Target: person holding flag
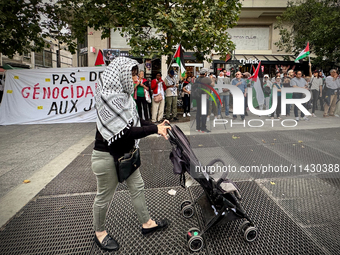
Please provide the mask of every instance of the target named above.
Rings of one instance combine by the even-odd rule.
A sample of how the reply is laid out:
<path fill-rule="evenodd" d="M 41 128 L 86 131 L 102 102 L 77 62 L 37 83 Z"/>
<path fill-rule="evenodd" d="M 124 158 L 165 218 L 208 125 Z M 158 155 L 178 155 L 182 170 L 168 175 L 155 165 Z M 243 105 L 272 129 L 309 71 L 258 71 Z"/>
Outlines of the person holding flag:
<path fill-rule="evenodd" d="M 308 41 L 306 48 L 302 51 L 300 53 L 296 59 L 295 58 L 295 63 L 298 63 L 303 61 L 302 59 L 308 56 L 310 57 L 309 43 Z M 309 61 L 310 63 L 310 58 Z"/>
<path fill-rule="evenodd" d="M 179 67 L 179 72 L 182 78 L 183 77 L 184 79 L 186 71 L 185 66 L 185 64 L 183 54 L 183 50 L 181 46 L 180 44 L 178 48 L 175 53 L 174 58 Z"/>
<path fill-rule="evenodd" d="M 259 107 L 260 111 L 261 110 L 263 109 L 264 101 L 264 95 L 260 79 L 258 76 L 259 71 L 261 66 L 261 62 L 260 62 L 257 67 L 252 77 L 247 78 L 252 81 L 252 84 L 250 89 L 252 89 L 253 98 L 252 99 L 253 107 Z M 261 117 L 260 115 L 259 117 Z"/>

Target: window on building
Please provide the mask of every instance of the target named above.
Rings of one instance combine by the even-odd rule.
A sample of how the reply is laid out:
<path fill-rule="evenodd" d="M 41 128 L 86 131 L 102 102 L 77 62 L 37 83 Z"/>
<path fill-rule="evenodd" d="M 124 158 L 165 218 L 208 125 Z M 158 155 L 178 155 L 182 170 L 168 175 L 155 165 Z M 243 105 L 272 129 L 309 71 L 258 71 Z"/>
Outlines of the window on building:
<path fill-rule="evenodd" d="M 35 52 L 35 65 L 41 67 L 52 67 L 52 52 L 50 51 L 44 50 L 40 52 Z"/>

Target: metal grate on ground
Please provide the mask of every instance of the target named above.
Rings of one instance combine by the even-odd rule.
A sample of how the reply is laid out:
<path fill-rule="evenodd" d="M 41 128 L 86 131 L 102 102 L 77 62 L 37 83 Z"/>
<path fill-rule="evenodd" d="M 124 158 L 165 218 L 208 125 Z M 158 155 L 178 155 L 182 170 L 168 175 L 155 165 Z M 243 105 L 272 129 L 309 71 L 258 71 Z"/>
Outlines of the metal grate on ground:
<path fill-rule="evenodd" d="M 311 130 L 314 134 L 314 135 L 318 137 L 322 137 L 324 141 L 325 140 L 336 140 L 340 141 L 340 128 L 327 128 L 323 129 L 315 129 Z"/>
<path fill-rule="evenodd" d="M 340 189 L 340 182 L 339 173 L 323 173 L 321 174 L 317 174 L 316 176 L 322 180 L 326 182 L 339 189 Z"/>
<path fill-rule="evenodd" d="M 294 142 L 294 139 L 286 136 L 285 135 L 281 135 L 281 131 L 279 132 L 262 132 L 252 133 L 248 133 L 248 136 L 257 142 L 257 144 L 262 144 L 260 145 L 267 144 L 272 144 L 285 143 Z"/>
<path fill-rule="evenodd" d="M 267 192 L 281 207 L 291 218 L 311 236 L 323 249 L 328 250 L 328 254 L 338 254 L 340 241 L 339 228 L 339 218 L 338 209 L 340 206 L 340 202 L 339 198 L 340 194 L 340 186 L 335 186 L 328 182 L 316 177 L 306 178 L 277 179 L 272 181 L 266 180 L 262 180 L 258 181 L 260 186 L 262 186 Z"/>
<path fill-rule="evenodd" d="M 322 152 L 314 148 L 310 147 L 306 144 L 302 142 L 303 143 L 292 143 L 272 145 L 267 146 L 273 151 L 279 155 L 283 155 L 286 159 L 287 158 L 293 163 L 297 165 L 297 167 L 301 165 L 302 169 L 301 174 L 307 174 L 312 172 L 304 171 L 306 165 L 315 164 L 315 165 L 320 164 L 339 164 L 339 158 L 330 155 Z M 296 168 L 299 169 L 301 168 Z"/>
<path fill-rule="evenodd" d="M 324 196 L 331 195 L 336 196 L 340 195 L 340 190 L 328 183 L 321 180 L 322 179 L 312 176 L 308 178 L 288 178 L 282 179 L 260 180 L 256 180 L 260 185 L 270 193 L 270 195 L 276 199 L 304 199 L 313 197 L 317 197 L 321 199 Z"/>
<path fill-rule="evenodd" d="M 335 255 L 339 254 L 340 248 L 340 231 L 339 224 L 329 223 L 331 224 L 326 224 L 322 226 L 320 226 L 310 227 L 306 228 L 306 231 L 310 232 L 312 236 L 328 250 L 330 254 L 334 254 Z"/>
<path fill-rule="evenodd" d="M 167 193 L 169 188 L 154 189 L 146 190 L 145 193 L 148 208 L 152 219 L 158 220 L 166 218 L 171 222 L 169 227 L 165 230 L 145 237 L 141 234 L 141 227 L 138 221 L 130 201 L 130 196 L 128 191 L 117 192 L 110 208 L 107 219 L 107 229 L 119 243 L 121 247 L 119 251 L 112 254 L 120 254 L 124 255 L 129 254 L 182 254 L 191 254 L 188 250 L 185 232 L 192 227 L 198 227 L 197 217 L 186 219 L 180 215 L 180 205 L 182 201 L 190 199 L 189 192 L 180 187 L 171 187 L 177 191 L 176 195 L 172 196 Z M 92 250 L 91 254 L 106 254 L 95 245 Z M 208 254 L 204 248 L 196 254 Z"/>
<path fill-rule="evenodd" d="M 44 198 L 29 202 L 0 232 L 0 254 L 5 255 L 23 254 L 27 255 L 46 254 L 89 254 L 92 247 L 93 234 L 92 225 L 92 206 L 94 199 L 94 195 L 77 195 L 79 196 Z"/>
<path fill-rule="evenodd" d="M 97 188 L 96 180 L 95 176 L 92 171 L 91 166 L 91 155 L 81 154 L 73 161 L 47 185 L 44 189 L 40 191 L 38 195 L 41 196 L 55 195 L 66 194 L 78 193 L 89 192 L 96 192 Z"/>
<path fill-rule="evenodd" d="M 96 179 L 91 168 L 91 156 L 87 153 L 93 150 L 93 145 L 91 144 L 72 162 L 40 192 L 38 196 L 42 196 L 91 192 L 96 192 L 97 188 Z M 141 157 L 142 163 L 140 170 L 145 184 L 145 188 L 154 188 L 175 186 L 179 185 L 179 177 L 174 175 L 172 169 L 172 164 L 169 159 L 170 151 L 154 150 L 141 150 Z M 123 190 L 128 188 L 125 183 L 122 184 L 119 184 L 117 190 Z"/>
<path fill-rule="evenodd" d="M 249 146 L 258 144 L 255 140 L 250 137 L 245 133 L 238 133 L 232 134 L 227 133 L 225 134 L 215 134 L 211 135 L 219 146 L 222 147 L 230 147 Z"/>
<path fill-rule="evenodd" d="M 206 233 L 205 240 L 207 247 L 209 253 L 214 255 L 235 254 L 262 254 L 266 255 L 271 254 L 324 254 L 324 252 L 305 234 L 303 230 L 296 225 L 261 189 L 255 182 L 238 182 L 237 184 L 242 194 L 242 204 L 246 211 L 257 227 L 259 236 L 254 242 L 250 243 L 246 242 L 241 235 L 239 227 L 242 221 L 237 221 L 215 226 Z M 202 191 L 201 186 L 195 186 L 190 188 L 190 192 L 195 199 Z M 199 207 L 196 206 L 201 225 L 202 223 L 202 213 Z"/>
<path fill-rule="evenodd" d="M 259 229 L 259 238 L 253 244 L 245 242 L 239 232 L 239 222 L 234 222 L 216 227 L 205 236 L 205 247 L 200 254 L 322 254 L 337 254 L 339 245 L 338 222 L 337 210 L 340 206 L 338 197 L 339 179 L 332 178 L 319 174 L 320 180 L 311 178 L 313 184 L 306 181 L 298 183 L 292 179 L 291 183 L 280 182 L 275 179 L 281 189 L 275 190 L 267 183 L 263 186 L 270 191 L 267 195 L 255 182 L 242 182 L 238 183 L 243 195 L 243 205 Z M 92 144 L 62 172 L 41 192 L 37 198 L 25 206 L 0 232 L 0 254 L 90 254 L 103 254 L 93 243 L 92 218 L 92 207 L 94 194 L 74 195 L 69 194 L 96 191 L 95 178 L 90 167 L 90 155 Z M 180 215 L 180 204 L 184 200 L 198 196 L 201 191 L 200 186 L 191 186 L 188 191 L 178 187 L 179 178 L 172 173 L 172 165 L 169 159 L 169 142 L 157 137 L 141 139 L 142 163 L 141 172 L 145 182 L 147 203 L 153 219 L 159 219 L 166 217 L 172 221 L 171 227 L 160 235 L 154 235 L 146 238 L 141 235 L 139 224 L 133 210 L 128 191 L 116 192 L 108 217 L 107 228 L 123 247 L 117 254 L 193 254 L 188 251 L 185 233 L 191 227 L 203 228 L 202 216 L 198 207 L 194 218 L 187 220 Z M 320 138 L 308 138 L 314 130 L 309 132 L 299 132 L 291 139 L 303 139 L 306 133 L 308 137 L 295 149 L 292 142 L 285 142 L 283 133 L 274 145 L 262 144 L 259 138 L 254 139 L 255 133 L 234 139 L 227 136 L 223 140 L 221 135 L 210 135 L 203 141 L 208 145 L 211 138 L 214 144 L 224 145 L 222 149 L 240 165 L 254 164 L 253 160 L 275 164 L 293 162 L 304 162 L 311 163 L 310 158 L 318 162 L 323 159 L 333 164 L 338 158 L 312 148 Z M 308 194 L 300 188 L 305 184 L 307 190 L 316 185 L 321 185 L 322 181 L 323 185 L 322 191 L 314 190 L 312 194 Z M 280 200 L 281 209 L 275 202 L 282 191 L 288 187 L 287 196 Z M 171 196 L 166 192 L 171 188 L 177 190 L 176 196 Z M 255 153 L 244 152 L 244 148 L 252 150 L 257 149 Z M 204 149 L 200 147 L 197 139 L 197 150 Z M 294 187 L 299 198 L 295 198 Z M 59 195 L 52 197 L 43 197 L 48 195 Z M 127 188 L 122 185 L 119 190 Z M 305 148 L 299 147 L 306 143 Z M 273 138 L 274 131 L 269 137 Z"/>
<path fill-rule="evenodd" d="M 289 173 L 289 168 L 292 163 L 285 158 L 277 154 L 274 148 L 279 145 L 272 146 L 272 149 L 266 147 L 262 145 L 257 145 L 253 146 L 241 147 L 236 147 L 231 149 L 226 147 L 225 149 L 230 151 L 228 152 L 235 158 L 242 167 L 242 169 L 235 169 L 239 172 L 245 171 L 252 177 L 257 179 L 266 178 L 287 177 L 297 175 L 295 172 L 290 172 Z M 285 167 L 288 171 L 280 171 L 282 165 L 282 169 Z"/>

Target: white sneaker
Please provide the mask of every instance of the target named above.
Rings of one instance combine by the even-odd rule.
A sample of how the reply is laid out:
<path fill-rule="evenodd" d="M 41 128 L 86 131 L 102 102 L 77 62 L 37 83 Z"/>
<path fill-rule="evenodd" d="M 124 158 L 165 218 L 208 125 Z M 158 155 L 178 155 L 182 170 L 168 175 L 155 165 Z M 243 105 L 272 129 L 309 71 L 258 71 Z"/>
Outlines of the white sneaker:
<path fill-rule="evenodd" d="M 312 117 L 318 117 L 313 113 L 312 113 Z"/>
<path fill-rule="evenodd" d="M 333 115 L 336 117 L 340 117 L 338 114 Z"/>
<path fill-rule="evenodd" d="M 306 121 L 308 121 L 310 120 L 306 117 L 301 118 Z"/>
<path fill-rule="evenodd" d="M 210 121 L 210 117 L 208 115 L 206 121 Z"/>
<path fill-rule="evenodd" d="M 216 116 L 219 118 L 217 119 L 221 119 L 221 115 Z"/>
<path fill-rule="evenodd" d="M 213 112 L 212 114 L 211 112 L 210 116 L 214 116 Z"/>
<path fill-rule="evenodd" d="M 299 117 L 296 117 L 296 121 L 299 121 Z"/>
<path fill-rule="evenodd" d="M 183 113 L 183 118 L 187 117 L 186 116 L 186 113 Z"/>
<path fill-rule="evenodd" d="M 187 113 L 187 116 L 190 117 L 191 116 L 190 113 Z"/>

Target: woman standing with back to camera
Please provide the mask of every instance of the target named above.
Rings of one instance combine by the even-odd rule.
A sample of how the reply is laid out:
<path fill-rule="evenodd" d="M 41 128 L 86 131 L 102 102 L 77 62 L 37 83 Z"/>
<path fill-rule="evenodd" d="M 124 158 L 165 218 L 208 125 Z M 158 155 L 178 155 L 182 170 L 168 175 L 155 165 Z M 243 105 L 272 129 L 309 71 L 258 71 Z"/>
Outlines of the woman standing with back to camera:
<path fill-rule="evenodd" d="M 152 134 L 158 133 L 167 139 L 167 129 L 171 127 L 165 125 L 169 121 L 165 121 L 157 126 L 149 122 L 140 119 L 137 112 L 136 104 L 131 95 L 134 91 L 133 76 L 136 76 L 138 72 L 138 61 L 123 57 L 118 57 L 112 61 L 100 77 L 96 91 L 97 129 L 96 133 L 95 146 L 91 157 L 92 168 L 97 180 L 97 192 L 93 207 L 93 224 L 95 232 L 94 242 L 102 249 L 108 251 L 118 251 L 119 245 L 107 232 L 105 228 L 105 222 L 107 213 L 118 183 L 120 168 L 117 169 L 119 159 L 123 158 L 138 147 L 139 139 Z M 168 226 L 168 220 L 163 220 L 156 222 L 151 219 L 147 208 L 144 193 L 144 183 L 138 168 L 125 180 L 128 187 L 133 205 L 139 221 L 142 226 L 142 234 L 145 235 L 164 228 Z"/>

